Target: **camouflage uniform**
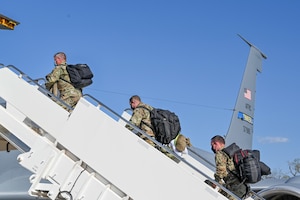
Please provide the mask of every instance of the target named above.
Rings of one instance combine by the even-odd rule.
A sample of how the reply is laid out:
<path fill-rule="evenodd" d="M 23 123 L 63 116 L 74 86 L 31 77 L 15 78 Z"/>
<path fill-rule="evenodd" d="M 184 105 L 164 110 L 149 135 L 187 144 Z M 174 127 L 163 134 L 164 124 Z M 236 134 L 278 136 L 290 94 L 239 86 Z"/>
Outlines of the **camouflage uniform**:
<path fill-rule="evenodd" d="M 133 111 L 133 113 L 131 118 L 129 121 L 133 124 L 138 127 L 145 132 L 151 137 L 154 139 L 155 139 L 155 135 L 152 129 L 150 128 L 151 124 L 150 114 L 149 110 L 150 110 L 154 109 L 149 105 L 145 104 L 141 102 L 138 105 Z M 159 150 L 170 158 L 173 159 L 175 159 L 175 157 L 167 151 L 155 144 L 154 142 L 143 135 L 139 133 L 137 134 L 148 143 Z M 127 123 L 126 127 L 130 130 L 133 130 L 133 128 L 129 125 Z"/>
<path fill-rule="evenodd" d="M 48 90 L 52 87 L 54 83 L 57 83 L 57 87 L 59 91 L 61 100 L 62 100 L 66 103 L 72 107 L 76 107 L 75 106 L 79 100 L 82 95 L 82 93 L 80 89 L 78 89 L 74 88 L 72 84 L 70 84 L 70 78 L 66 69 L 67 64 L 65 63 L 55 66 L 51 73 L 46 76 L 47 84 L 46 82 L 46 87 Z"/>
<path fill-rule="evenodd" d="M 241 198 L 246 195 L 247 191 L 248 191 L 248 187 L 245 183 L 241 182 L 235 174 L 237 173 L 235 169 L 234 163 L 232 158 L 229 157 L 226 153 L 221 150 L 220 150 L 216 152 L 215 157 L 216 167 L 215 180 L 221 184 L 222 184 L 228 189 Z M 230 196 L 226 196 L 228 197 L 233 198 Z M 226 182 L 225 183 L 225 184 L 222 183 Z"/>
<path fill-rule="evenodd" d="M 147 109 L 141 107 L 145 107 L 150 110 L 154 109 L 152 107 L 148 105 L 143 103 L 139 103 L 137 107 L 133 110 L 133 113 L 131 118 L 129 121 L 133 124 L 138 127 L 142 130 L 144 131 L 150 136 L 154 138 L 155 136 L 152 130 L 149 126 L 151 126 L 150 113 Z M 141 137 L 153 146 L 155 146 L 153 142 L 146 137 L 144 137 L 140 134 Z M 133 130 L 134 129 L 127 124 L 126 127 L 131 130 Z"/>

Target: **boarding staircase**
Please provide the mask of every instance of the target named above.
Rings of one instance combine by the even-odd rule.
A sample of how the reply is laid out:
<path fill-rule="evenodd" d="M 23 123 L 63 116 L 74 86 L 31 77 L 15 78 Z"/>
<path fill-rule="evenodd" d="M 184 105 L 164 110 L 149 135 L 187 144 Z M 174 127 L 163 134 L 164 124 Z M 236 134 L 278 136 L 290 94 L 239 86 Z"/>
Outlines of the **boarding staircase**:
<path fill-rule="evenodd" d="M 0 69 L 0 135 L 22 152 L 18 157 L 19 164 L 32 172 L 30 179 L 31 187 L 27 189 L 31 196 L 49 199 L 103 200 L 180 200 L 184 199 L 193 200 L 228 199 L 220 191 L 225 191 L 237 199 L 238 198 L 213 180 L 213 171 L 187 154 L 180 158 L 175 153 L 172 159 L 167 156 L 137 136 L 136 132 L 144 133 L 136 127 L 131 131 L 124 127 L 128 122 L 129 113 L 124 112 L 121 116 L 90 95 L 84 95 L 74 109 L 67 106 L 61 107 L 64 103 L 43 87 L 39 80 L 34 80 L 15 67 L 2 65 Z M 246 199 L 260 199 L 254 195 Z"/>

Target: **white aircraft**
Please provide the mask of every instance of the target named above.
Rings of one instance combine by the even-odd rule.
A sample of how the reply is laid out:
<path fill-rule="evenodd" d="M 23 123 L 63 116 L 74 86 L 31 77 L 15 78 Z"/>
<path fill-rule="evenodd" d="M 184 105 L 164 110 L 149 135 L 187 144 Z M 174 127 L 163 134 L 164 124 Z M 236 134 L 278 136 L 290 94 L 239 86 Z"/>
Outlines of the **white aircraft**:
<path fill-rule="evenodd" d="M 194 147 L 189 148 L 189 154 L 182 158 L 174 154 L 177 159 L 175 162 L 168 158 L 124 127 L 128 120 L 129 115 L 126 111 L 120 116 L 90 95 L 85 95 L 79 102 L 72 112 L 68 112 L 56 103 L 60 101 L 42 86 L 15 67 L 2 65 L 0 69 L 0 135 L 2 136 L 0 158 L 1 162 L 0 169 L 0 199 L 7 200 L 52 199 L 109 199 L 183 199 L 227 199 L 219 193 L 203 182 L 207 180 L 213 182 L 214 164 L 214 154 Z M 262 60 L 267 57 L 257 48 L 241 37 L 250 47 L 248 60 L 227 135 L 225 136 L 226 144 L 236 143 L 243 149 L 252 149 L 253 126 L 256 88 L 256 74 L 262 70 Z M 256 191 L 259 196 L 254 196 L 253 199 L 281 200 L 293 200 L 300 199 L 300 177 L 295 177 L 286 181 L 270 179 L 263 180 L 251 186 L 252 190 Z M 163 187 L 170 187 L 177 192 L 177 195 L 155 190 Z M 154 164 L 147 164 L 151 159 L 151 163 L 158 163 L 166 169 L 157 168 Z M 175 175 L 184 184 L 178 185 L 174 179 Z M 114 115 L 118 120 L 114 122 L 109 116 Z M 92 99 L 93 105 L 86 99 Z M 101 139 L 107 142 L 99 144 Z M 49 118 L 45 119 L 45 112 Z M 85 126 L 81 126 L 84 120 Z M 139 128 L 134 129 L 141 132 Z M 125 149 L 123 144 L 127 144 Z"/>

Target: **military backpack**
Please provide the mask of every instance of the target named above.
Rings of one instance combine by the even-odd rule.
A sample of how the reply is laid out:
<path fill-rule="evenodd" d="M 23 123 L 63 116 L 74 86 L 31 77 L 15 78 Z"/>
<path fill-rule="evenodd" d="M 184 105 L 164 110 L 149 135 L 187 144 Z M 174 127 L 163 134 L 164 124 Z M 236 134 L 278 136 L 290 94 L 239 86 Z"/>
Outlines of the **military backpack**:
<path fill-rule="evenodd" d="M 141 106 L 138 108 L 143 108 L 149 111 L 150 113 L 151 125 L 149 125 L 145 124 L 150 127 L 153 131 L 155 135 L 155 139 L 163 144 L 168 144 L 174 139 L 175 139 L 181 130 L 180 122 L 178 117 L 175 113 L 168 110 L 161 109 L 157 108 L 154 108 L 151 110 L 145 107 Z"/>
<path fill-rule="evenodd" d="M 93 73 L 92 72 L 90 68 L 87 64 L 77 64 L 75 65 L 67 65 L 67 67 L 66 68 L 70 78 L 71 84 L 76 88 L 81 89 L 92 84 Z"/>
<path fill-rule="evenodd" d="M 239 181 L 243 181 L 246 183 L 255 183 L 261 180 L 261 176 L 265 174 L 270 172 L 266 172 L 264 168 L 262 172 L 262 170 L 261 166 L 266 165 L 259 160 L 260 154 L 259 150 L 244 150 L 234 143 L 223 149 L 224 152 L 233 159 L 237 173 L 236 176 L 241 180 Z"/>

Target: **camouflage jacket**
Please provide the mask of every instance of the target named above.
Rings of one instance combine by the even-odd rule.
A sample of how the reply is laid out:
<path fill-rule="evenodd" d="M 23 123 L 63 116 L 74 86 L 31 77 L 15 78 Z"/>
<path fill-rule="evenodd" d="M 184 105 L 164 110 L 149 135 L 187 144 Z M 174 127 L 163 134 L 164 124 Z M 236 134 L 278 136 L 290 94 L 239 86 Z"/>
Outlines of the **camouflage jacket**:
<path fill-rule="evenodd" d="M 151 126 L 150 113 L 147 109 L 141 107 L 145 107 L 150 110 L 154 109 L 152 107 L 146 104 L 142 103 L 140 103 L 133 111 L 132 118 L 131 116 L 130 122 L 141 129 L 141 130 L 145 131 L 148 135 L 153 136 L 154 136 L 154 134 L 152 130 L 149 126 L 150 124 Z M 126 125 L 126 127 L 132 130 L 132 128 L 128 125 Z"/>
<path fill-rule="evenodd" d="M 62 94 L 67 93 L 73 90 L 79 90 L 75 88 L 74 88 L 72 84 L 70 82 L 70 78 L 66 69 L 67 64 L 65 63 L 63 64 L 57 65 L 52 71 L 52 72 L 47 75 L 46 78 L 47 82 L 46 84 L 46 88 L 49 90 L 52 86 L 53 84 L 57 82 L 57 86 L 60 93 Z"/>
<path fill-rule="evenodd" d="M 234 171 L 235 169 L 234 163 L 232 158 L 229 157 L 226 153 L 221 150 L 220 150 L 215 153 L 215 154 L 216 172 L 214 176 L 215 176 L 215 180 L 220 183 L 222 183 L 222 179 L 224 180 L 229 175 L 229 171 Z"/>

